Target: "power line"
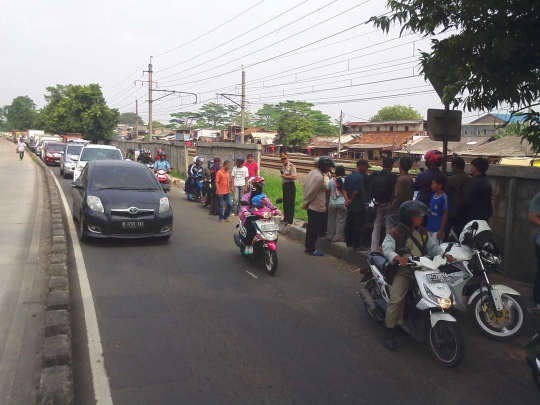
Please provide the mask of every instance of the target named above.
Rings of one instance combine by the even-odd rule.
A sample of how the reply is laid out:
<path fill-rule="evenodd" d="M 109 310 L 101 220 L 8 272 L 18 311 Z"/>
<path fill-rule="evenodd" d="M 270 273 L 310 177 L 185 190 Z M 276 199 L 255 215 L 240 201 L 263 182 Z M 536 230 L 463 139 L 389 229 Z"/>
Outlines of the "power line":
<path fill-rule="evenodd" d="M 108 88 L 103 91 L 107 91 L 112 89 L 118 86 L 140 71 L 141 68 L 145 66 L 148 62 L 148 58 L 136 71 L 120 82 L 114 86 Z"/>
<path fill-rule="evenodd" d="M 144 88 L 136 86 L 135 91 L 132 92 L 125 97 L 120 100 L 113 103 L 110 105 L 113 107 L 116 105 L 123 103 L 126 100 L 131 97 L 135 94 L 136 94 Z"/>

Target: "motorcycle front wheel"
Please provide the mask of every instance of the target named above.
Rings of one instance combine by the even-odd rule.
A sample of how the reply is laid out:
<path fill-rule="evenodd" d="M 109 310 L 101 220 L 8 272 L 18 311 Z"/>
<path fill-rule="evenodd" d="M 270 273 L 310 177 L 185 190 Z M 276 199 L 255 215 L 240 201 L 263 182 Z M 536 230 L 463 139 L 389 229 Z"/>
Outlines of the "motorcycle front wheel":
<path fill-rule="evenodd" d="M 438 321 L 435 325 L 429 329 L 428 338 L 428 344 L 430 352 L 437 362 L 442 365 L 449 368 L 457 366 L 461 361 L 465 352 L 464 338 L 460 330 L 454 322 Z"/>
<path fill-rule="evenodd" d="M 264 248 L 264 256 L 265 266 L 266 270 L 269 275 L 274 275 L 277 270 L 278 263 L 277 252 L 268 248 Z"/>
<path fill-rule="evenodd" d="M 475 323 L 482 333 L 495 340 L 503 341 L 512 339 L 516 337 L 523 326 L 524 318 L 524 310 L 516 297 L 511 295 L 501 294 L 501 301 L 503 305 L 503 310 L 498 314 L 490 299 L 489 295 L 485 294 L 479 294 L 473 301 L 470 307 L 473 312 L 473 318 Z"/>

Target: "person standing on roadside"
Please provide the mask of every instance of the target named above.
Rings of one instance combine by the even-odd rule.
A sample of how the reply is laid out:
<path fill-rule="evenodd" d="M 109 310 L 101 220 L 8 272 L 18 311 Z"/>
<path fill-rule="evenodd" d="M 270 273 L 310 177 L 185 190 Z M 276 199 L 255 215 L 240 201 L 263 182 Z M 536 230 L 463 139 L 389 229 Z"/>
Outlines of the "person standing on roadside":
<path fill-rule="evenodd" d="M 428 170 L 425 171 L 418 174 L 414 183 L 413 188 L 414 191 L 418 191 L 417 199 L 429 208 L 432 192 L 431 186 L 433 178 L 443 173 L 440 168 L 443 164 L 443 154 L 437 150 L 429 150 L 425 156 L 425 163 Z M 424 217 L 424 220 L 427 224 L 427 217 Z M 423 224 L 424 228 L 425 224 Z"/>
<path fill-rule="evenodd" d="M 230 216 L 232 208 L 232 204 L 231 199 L 229 192 L 229 177 L 230 161 L 226 160 L 223 165 L 223 166 L 216 174 L 216 184 L 217 190 L 216 192 L 218 200 L 218 210 L 220 223 L 226 222 L 230 222 Z M 227 207 L 224 213 L 223 207 L 224 202 Z"/>
<path fill-rule="evenodd" d="M 260 176 L 259 175 L 259 168 L 257 163 L 254 159 L 253 153 L 252 155 L 251 153 L 247 155 L 247 162 L 244 163 L 244 165 L 248 170 L 249 175 L 248 178 Z"/>
<path fill-rule="evenodd" d="M 214 164 L 210 167 L 211 191 L 211 202 L 210 206 L 209 215 L 213 216 L 218 215 L 218 203 L 216 183 L 216 177 L 217 173 L 221 168 L 221 158 L 218 156 L 214 156 Z"/>
<path fill-rule="evenodd" d="M 393 192 L 398 177 L 392 173 L 393 163 L 393 159 L 389 157 L 385 157 L 382 161 L 382 170 L 378 172 L 374 172 L 368 177 L 367 181 L 369 186 L 368 191 L 368 201 L 375 200 L 375 219 L 373 229 L 371 247 L 371 252 L 379 252 L 380 238 L 381 229 L 384 224 L 386 234 L 388 234 L 392 228 L 391 222 L 388 215 Z"/>
<path fill-rule="evenodd" d="M 335 172 L 335 177 L 330 180 L 326 188 L 328 210 L 327 231 L 326 239 L 333 242 L 338 242 L 342 241 L 343 234 L 347 215 L 347 208 L 345 204 L 345 198 L 343 192 L 345 173 L 345 168 L 342 166 L 337 166 Z"/>
<path fill-rule="evenodd" d="M 394 214 L 399 212 L 400 205 L 406 201 L 413 200 L 414 193 L 413 188 L 413 180 L 409 173 L 413 163 L 411 158 L 404 157 L 399 160 L 399 168 L 400 174 L 397 179 L 389 211 Z"/>
<path fill-rule="evenodd" d="M 537 271 L 533 287 L 533 297 L 535 304 L 535 310 L 540 310 L 540 192 L 537 192 L 531 201 L 528 216 L 529 221 L 534 225 L 538 226 L 535 247 L 535 254 L 537 261 Z"/>
<path fill-rule="evenodd" d="M 367 170 L 370 166 L 366 160 L 360 159 L 357 163 L 357 168 L 348 175 L 345 180 L 343 189 L 343 193 L 346 201 L 347 213 L 345 225 L 345 240 L 348 247 L 352 247 L 355 250 L 368 250 L 361 247 L 362 238 L 366 220 L 366 191 L 364 185 L 364 180 L 367 175 Z"/>
<path fill-rule="evenodd" d="M 316 242 L 322 231 L 325 225 L 327 208 L 326 205 L 326 191 L 324 177 L 335 165 L 332 159 L 327 156 L 321 156 L 318 162 L 318 168 L 314 169 L 307 175 L 303 185 L 304 199 L 303 209 L 307 209 L 308 219 L 308 224 L 306 232 L 305 252 L 313 256 L 323 256 L 324 253 L 316 250 Z"/>
<path fill-rule="evenodd" d="M 231 216 L 238 215 L 239 209 L 239 205 L 240 201 L 245 193 L 247 192 L 248 186 L 249 171 L 244 165 L 244 157 L 238 157 L 234 159 L 236 164 L 231 173 L 230 182 L 230 187 L 233 191 L 233 212 Z"/>
<path fill-rule="evenodd" d="M 451 228 L 454 228 L 457 236 L 459 236 L 465 224 L 460 217 L 459 214 L 461 204 L 467 185 L 470 180 L 469 176 L 465 173 L 465 163 L 464 159 L 460 157 L 452 158 L 451 167 L 453 174 L 452 176 L 448 178 L 446 190 L 446 194 L 448 195 L 449 203 L 449 216 L 447 237 Z"/>
<path fill-rule="evenodd" d="M 26 144 L 24 143 L 22 138 L 20 138 L 16 147 L 16 152 L 20 153 L 19 154 L 20 160 L 21 160 L 24 158 L 24 154 L 26 146 Z"/>
<path fill-rule="evenodd" d="M 483 220 L 488 221 L 493 214 L 492 203 L 492 187 L 485 174 L 489 168 L 489 162 L 483 158 L 476 158 L 471 161 L 471 173 L 473 177 L 467 186 L 459 209 L 459 216 L 462 220 L 464 225 L 473 220 Z"/>
<path fill-rule="evenodd" d="M 435 177 L 432 181 L 432 188 L 433 192 L 430 203 L 430 208 L 431 214 L 428 218 L 427 229 L 429 235 L 433 240 L 435 242 L 440 245 L 443 241 L 444 235 L 446 231 L 448 219 L 448 210 L 449 206 L 448 197 L 444 191 L 447 179 L 442 174 Z"/>
<path fill-rule="evenodd" d="M 284 218 L 281 222 L 286 225 L 293 223 L 296 191 L 295 181 L 297 177 L 296 168 L 291 162 L 290 164 L 287 154 L 282 153 L 280 157 L 283 165 L 281 170 L 283 197 Z"/>

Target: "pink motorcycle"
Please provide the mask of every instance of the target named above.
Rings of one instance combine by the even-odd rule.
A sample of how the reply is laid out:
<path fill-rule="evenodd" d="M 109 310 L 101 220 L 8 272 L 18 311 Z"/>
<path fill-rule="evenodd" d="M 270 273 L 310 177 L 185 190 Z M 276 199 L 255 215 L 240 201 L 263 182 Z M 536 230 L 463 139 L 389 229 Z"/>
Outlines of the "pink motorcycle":
<path fill-rule="evenodd" d="M 274 275 L 277 270 L 278 263 L 277 250 L 277 243 L 279 226 L 273 222 L 272 217 L 273 211 L 268 208 L 260 208 L 248 211 L 244 214 L 253 218 L 250 221 L 246 220 L 245 223 L 255 227 L 255 235 L 253 239 L 253 252 L 264 259 L 266 272 L 270 275 Z M 242 222 L 242 220 L 239 215 L 239 224 L 235 227 L 239 228 L 239 232 L 234 234 L 234 238 L 236 245 L 240 248 L 240 252 L 244 255 L 246 247 L 245 240 L 247 234 L 247 230 Z M 250 206 L 247 201 L 241 200 L 240 203 L 243 206 Z M 281 203 L 283 199 L 278 199 L 275 203 Z"/>

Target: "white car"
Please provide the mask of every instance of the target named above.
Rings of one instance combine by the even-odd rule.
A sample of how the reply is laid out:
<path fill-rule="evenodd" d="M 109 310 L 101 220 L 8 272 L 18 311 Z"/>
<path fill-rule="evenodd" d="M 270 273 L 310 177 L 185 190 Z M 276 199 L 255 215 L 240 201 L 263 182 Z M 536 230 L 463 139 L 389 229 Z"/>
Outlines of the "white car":
<path fill-rule="evenodd" d="M 66 144 L 63 151 L 61 152 L 60 163 L 60 175 L 63 175 L 64 178 L 73 175 L 74 171 L 77 166 L 78 160 L 84 146 L 90 142 L 83 140 L 76 139 L 78 140 L 69 139 Z"/>
<path fill-rule="evenodd" d="M 115 146 L 108 145 L 88 144 L 83 147 L 79 157 L 78 162 L 74 170 L 73 178 L 75 181 L 80 177 L 82 171 L 89 161 L 98 160 L 124 160 L 120 149 Z"/>

